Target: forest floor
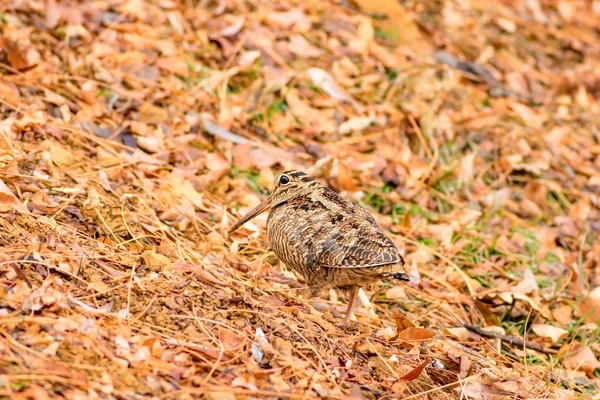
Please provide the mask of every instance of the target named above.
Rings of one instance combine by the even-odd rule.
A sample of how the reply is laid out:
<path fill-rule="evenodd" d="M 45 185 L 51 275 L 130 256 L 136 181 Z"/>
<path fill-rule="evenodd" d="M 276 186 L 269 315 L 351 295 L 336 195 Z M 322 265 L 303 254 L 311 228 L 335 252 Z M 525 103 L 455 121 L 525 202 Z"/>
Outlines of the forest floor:
<path fill-rule="evenodd" d="M 11 0 L 0 6 L 0 397 L 68 399 L 266 398 L 543 399 L 598 398 L 600 357 L 600 154 L 600 2 L 537 0 L 344 1 L 302 0 L 109 1 Z M 226 233 L 238 218 L 265 198 L 278 171 L 300 168 L 370 212 L 406 258 L 411 283 L 384 281 L 365 288 L 349 329 L 339 328 L 347 300 L 344 293 L 331 290 L 307 299 L 302 279 L 283 267 L 267 245 L 264 214 L 231 235 Z"/>

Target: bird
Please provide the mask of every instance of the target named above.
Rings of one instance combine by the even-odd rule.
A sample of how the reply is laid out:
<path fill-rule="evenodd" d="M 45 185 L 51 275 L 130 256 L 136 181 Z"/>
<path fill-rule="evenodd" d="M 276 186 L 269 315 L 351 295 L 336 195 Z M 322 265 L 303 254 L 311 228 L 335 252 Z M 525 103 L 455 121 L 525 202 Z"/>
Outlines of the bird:
<path fill-rule="evenodd" d="M 229 230 L 230 234 L 263 212 L 269 210 L 266 226 L 268 243 L 280 261 L 303 277 L 310 289 L 311 296 L 318 294 L 321 290 L 330 287 L 350 291 L 350 296 L 342 326 L 348 326 L 360 287 L 384 278 L 391 278 L 406 282 L 410 280 L 404 269 L 405 262 L 392 240 L 381 231 L 373 217 L 363 208 L 355 203 L 342 197 L 304 172 L 296 170 L 290 170 L 281 173 L 276 177 L 274 189 L 265 200 L 245 215 Z"/>

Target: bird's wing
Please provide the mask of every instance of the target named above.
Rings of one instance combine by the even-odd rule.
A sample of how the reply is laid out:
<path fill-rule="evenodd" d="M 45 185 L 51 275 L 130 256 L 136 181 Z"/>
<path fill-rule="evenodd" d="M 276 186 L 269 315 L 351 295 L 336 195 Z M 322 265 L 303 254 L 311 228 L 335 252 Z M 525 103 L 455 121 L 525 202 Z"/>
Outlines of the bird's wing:
<path fill-rule="evenodd" d="M 313 248 L 314 262 L 321 267 L 332 268 L 367 268 L 382 265 L 400 263 L 404 266 L 404 261 L 393 242 L 387 236 L 381 232 L 373 218 L 359 206 L 354 204 L 352 212 L 345 215 L 345 220 L 327 223 L 321 226 L 319 236 L 324 239 L 315 241 Z"/>

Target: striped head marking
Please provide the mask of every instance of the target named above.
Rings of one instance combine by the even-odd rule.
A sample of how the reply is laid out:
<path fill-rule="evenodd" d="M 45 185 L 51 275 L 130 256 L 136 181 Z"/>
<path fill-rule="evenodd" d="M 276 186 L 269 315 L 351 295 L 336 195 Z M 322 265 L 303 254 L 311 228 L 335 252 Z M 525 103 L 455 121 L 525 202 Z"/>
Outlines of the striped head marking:
<path fill-rule="evenodd" d="M 307 194 L 321 186 L 319 183 L 302 171 L 290 170 L 279 174 L 275 181 L 275 187 L 270 196 L 271 206 L 275 206 L 298 196 Z"/>
<path fill-rule="evenodd" d="M 278 175 L 275 181 L 275 186 L 270 196 L 258 206 L 249 212 L 243 217 L 230 229 L 230 233 L 234 231 L 253 218 L 272 207 L 285 202 L 296 197 L 306 194 L 322 186 L 319 183 L 302 171 L 290 170 Z"/>

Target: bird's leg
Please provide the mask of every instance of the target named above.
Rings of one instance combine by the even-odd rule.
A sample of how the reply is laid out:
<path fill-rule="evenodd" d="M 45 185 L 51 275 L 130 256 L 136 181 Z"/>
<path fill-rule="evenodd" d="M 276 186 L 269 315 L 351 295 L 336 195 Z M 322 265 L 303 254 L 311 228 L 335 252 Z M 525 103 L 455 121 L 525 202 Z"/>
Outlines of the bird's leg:
<path fill-rule="evenodd" d="M 352 285 L 350 289 L 350 296 L 346 313 L 343 324 L 344 326 L 348 326 L 350 322 L 350 320 L 354 306 L 355 303 L 358 296 L 359 288 L 360 287 L 356 285 Z"/>

